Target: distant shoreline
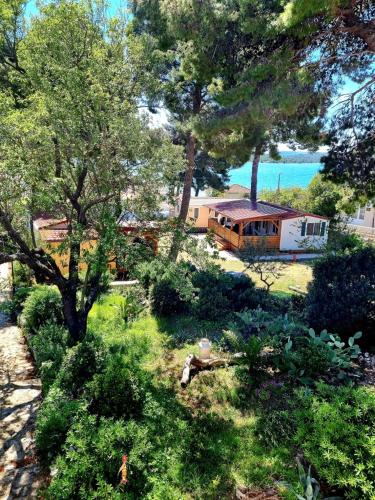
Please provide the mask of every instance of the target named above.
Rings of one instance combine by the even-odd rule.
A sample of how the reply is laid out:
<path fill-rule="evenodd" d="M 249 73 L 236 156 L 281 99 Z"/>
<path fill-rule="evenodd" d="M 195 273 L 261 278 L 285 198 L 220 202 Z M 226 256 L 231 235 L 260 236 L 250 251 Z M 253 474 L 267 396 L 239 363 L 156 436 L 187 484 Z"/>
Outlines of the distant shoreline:
<path fill-rule="evenodd" d="M 320 163 L 321 159 L 325 154 L 318 152 L 304 152 L 292 151 L 290 152 L 280 152 L 281 158 L 280 160 L 274 160 L 267 154 L 261 156 L 261 163 L 286 164 L 297 163 L 301 164 L 304 163 L 308 164 L 315 163 Z"/>

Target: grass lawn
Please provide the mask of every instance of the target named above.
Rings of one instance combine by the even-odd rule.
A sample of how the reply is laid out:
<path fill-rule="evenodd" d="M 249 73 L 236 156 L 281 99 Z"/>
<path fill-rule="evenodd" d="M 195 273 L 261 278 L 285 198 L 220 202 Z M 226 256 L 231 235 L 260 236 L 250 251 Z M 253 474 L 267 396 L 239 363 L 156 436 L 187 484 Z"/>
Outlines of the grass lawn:
<path fill-rule="evenodd" d="M 273 292 L 290 294 L 295 293 L 289 289 L 289 286 L 296 286 L 305 292 L 307 290 L 307 286 L 312 279 L 312 263 L 311 262 L 300 263 L 298 262 L 294 263 L 290 262 L 286 263 L 286 268 L 283 275 L 277 280 L 270 290 Z M 243 272 L 245 267 L 241 261 L 233 260 L 232 261 L 220 259 L 218 262 L 225 271 L 232 271 Z M 254 281 L 257 286 L 264 287 L 257 274 L 249 271 L 245 271 Z"/>

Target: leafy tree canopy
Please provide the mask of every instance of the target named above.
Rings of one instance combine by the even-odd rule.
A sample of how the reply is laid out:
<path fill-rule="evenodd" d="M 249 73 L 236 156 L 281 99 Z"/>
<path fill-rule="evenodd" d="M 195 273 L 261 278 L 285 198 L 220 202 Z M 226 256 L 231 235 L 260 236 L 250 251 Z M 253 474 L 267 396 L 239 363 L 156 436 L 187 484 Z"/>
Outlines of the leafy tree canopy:
<path fill-rule="evenodd" d="M 82 3 L 66 0 L 43 7 L 17 45 L 17 60 L 23 71 L 13 68 L 8 80 L 18 77 L 26 90 L 25 97 L 15 99 L 13 89 L 4 84 L 1 88 L 0 101 L 1 116 L 0 167 L 0 224 L 12 242 L 12 251 L 1 255 L 1 261 L 16 260 L 28 265 L 40 276 L 57 285 L 62 295 L 65 319 L 75 340 L 84 334 L 87 315 L 94 301 L 106 283 L 107 260 L 117 245 L 119 233 L 115 222 L 119 214 L 121 193 L 131 188 L 137 192 L 137 199 L 126 201 L 137 211 L 140 218 L 150 218 L 159 203 L 158 189 L 175 168 L 181 168 L 180 148 L 170 144 L 170 139 L 158 130 L 149 130 L 146 122 L 139 114 L 138 107 L 146 87 L 150 87 L 153 81 L 147 71 L 148 40 L 125 35 L 125 28 L 119 20 L 105 18 L 102 9 L 88 8 Z M 60 250 L 69 255 L 68 275 L 64 277 L 48 253 L 36 246 L 32 228 L 32 218 L 41 213 L 48 213 L 68 220 L 68 232 Z M 94 238 L 98 241 L 92 252 L 80 252 L 81 242 Z M 82 260 L 88 265 L 86 275 L 82 277 L 77 271 Z M 150 196 L 150 185 L 154 190 L 154 196 Z M 18 17 L 12 20 L 18 25 Z"/>
<path fill-rule="evenodd" d="M 352 214 L 356 206 L 353 197 L 353 191 L 344 186 L 338 186 L 332 182 L 325 180 L 321 174 L 317 174 L 312 180 L 306 189 L 298 187 L 283 188 L 275 191 L 265 190 L 260 193 L 261 199 L 286 206 L 289 206 L 298 210 L 303 210 L 334 219 L 339 219 L 342 213 Z"/>

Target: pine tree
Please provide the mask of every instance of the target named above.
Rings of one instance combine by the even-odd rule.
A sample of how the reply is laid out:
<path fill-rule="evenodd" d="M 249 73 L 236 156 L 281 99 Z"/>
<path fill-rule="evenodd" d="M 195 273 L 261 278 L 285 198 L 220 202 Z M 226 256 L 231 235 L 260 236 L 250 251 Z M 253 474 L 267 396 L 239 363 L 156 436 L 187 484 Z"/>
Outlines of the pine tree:
<path fill-rule="evenodd" d="M 212 103 L 209 87 L 219 71 L 226 51 L 226 39 L 227 27 L 232 15 L 235 2 L 228 0 L 221 2 L 210 0 L 203 2 L 199 0 L 133 0 L 131 5 L 134 16 L 133 29 L 136 34 L 147 33 L 156 40 L 158 50 L 165 54 L 166 64 L 159 68 L 162 82 L 160 97 L 170 112 L 173 124 L 178 126 L 179 133 L 183 135 L 186 145 L 186 165 L 178 223 L 178 228 L 181 232 L 187 217 L 196 163 L 197 154 L 200 150 L 199 140 L 194 130 L 194 124 L 197 118 L 210 110 Z M 175 236 L 170 255 L 174 260 L 179 252 L 178 230 Z"/>

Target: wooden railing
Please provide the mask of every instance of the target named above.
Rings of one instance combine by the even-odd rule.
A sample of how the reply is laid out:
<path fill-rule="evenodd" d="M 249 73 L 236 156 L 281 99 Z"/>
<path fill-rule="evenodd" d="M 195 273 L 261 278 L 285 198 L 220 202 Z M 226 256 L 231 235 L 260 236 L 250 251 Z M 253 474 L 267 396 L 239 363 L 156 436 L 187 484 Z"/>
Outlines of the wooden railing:
<path fill-rule="evenodd" d="M 264 250 L 279 250 L 280 242 L 280 235 L 247 236 L 239 236 L 236 232 L 232 231 L 228 228 L 218 223 L 216 219 L 208 219 L 208 228 L 213 230 L 214 233 L 218 236 L 229 242 L 232 246 L 238 249 L 242 249 L 248 245 L 255 246 L 260 246 L 264 247 Z"/>

